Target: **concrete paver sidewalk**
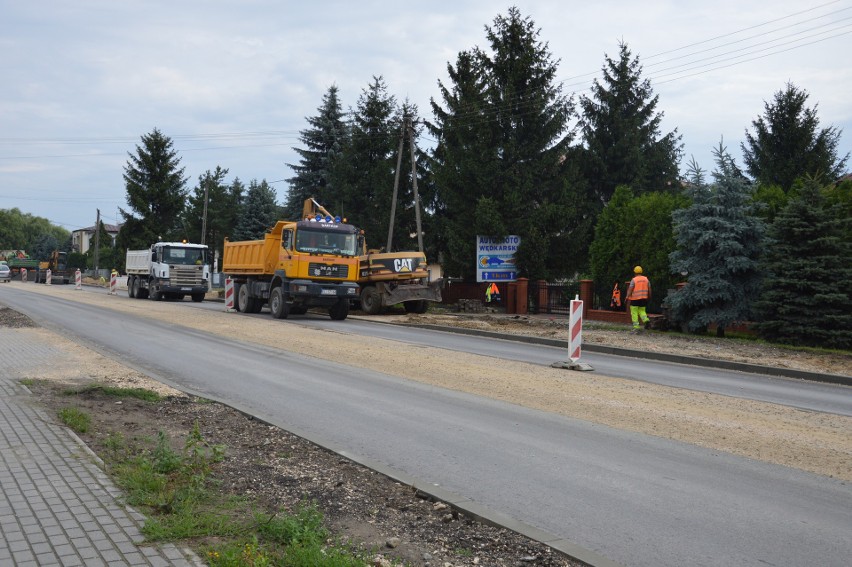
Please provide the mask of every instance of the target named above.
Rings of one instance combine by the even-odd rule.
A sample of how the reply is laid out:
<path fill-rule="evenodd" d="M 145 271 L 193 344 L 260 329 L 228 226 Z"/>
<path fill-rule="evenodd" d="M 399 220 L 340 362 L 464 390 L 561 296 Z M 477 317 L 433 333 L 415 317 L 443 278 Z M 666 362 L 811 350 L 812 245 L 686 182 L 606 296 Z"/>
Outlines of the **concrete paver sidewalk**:
<path fill-rule="evenodd" d="M 171 544 L 144 545 L 140 528 L 144 521 L 143 516 L 122 503 L 122 494 L 97 464 L 98 459 L 75 434 L 59 423 L 57 418 L 33 407 L 29 402 L 30 391 L 18 382 L 23 375 L 13 367 L 4 366 L 0 368 L 0 565 L 29 566 L 198 566 L 204 564 L 194 553 Z M 14 353 L 16 360 L 26 360 L 29 368 L 52 359 L 61 360 L 61 353 L 48 345 L 33 341 L 33 335 L 10 329 L 0 329 L 0 353 Z"/>

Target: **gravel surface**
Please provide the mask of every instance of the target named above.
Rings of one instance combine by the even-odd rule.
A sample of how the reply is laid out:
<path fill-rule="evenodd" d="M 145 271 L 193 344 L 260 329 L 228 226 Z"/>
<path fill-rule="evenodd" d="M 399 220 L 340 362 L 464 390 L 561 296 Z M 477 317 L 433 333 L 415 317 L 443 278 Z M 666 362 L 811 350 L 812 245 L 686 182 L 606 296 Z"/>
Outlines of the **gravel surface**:
<path fill-rule="evenodd" d="M 67 354 L 67 364 L 28 369 L 29 377 L 42 379 L 45 387 L 34 389 L 38 398 L 51 407 L 66 403 L 51 385 L 81 384 L 93 381 L 150 388 L 172 397 L 160 404 L 125 403 L 117 408 L 115 402 L 90 396 L 74 399 L 92 412 L 96 426 L 86 440 L 96 452 L 108 431 L 170 431 L 179 444 L 197 418 L 206 439 L 229 447 L 221 471 L 225 488 L 240 493 L 253 493 L 274 506 L 292 507 L 306 495 L 318 501 L 335 531 L 376 551 L 379 555 L 419 565 L 575 565 L 546 547 L 513 533 L 474 522 L 439 502 L 431 502 L 420 494 L 280 430 L 264 425 L 218 404 L 202 403 L 38 327 L 24 327 L 20 317 L 9 309 L 0 309 L 0 325 L 15 326 L 41 340 L 49 341 Z M 399 375 L 399 367 L 408 367 L 403 377 L 620 428 L 668 438 L 852 481 L 852 419 L 843 417 L 585 373 L 501 361 L 499 370 L 489 358 L 372 339 L 369 344 L 345 332 L 345 321 L 339 331 L 322 331 L 301 327 L 296 316 L 286 322 L 196 309 L 181 309 L 181 325 L 270 345 L 289 344 L 294 351 L 333 360 L 345 357 L 353 365 Z M 636 335 L 610 327 L 583 329 L 586 342 L 784 366 L 809 371 L 849 375 L 852 361 L 848 354 L 823 354 L 708 338 L 685 337 L 654 332 Z M 447 325 L 566 339 L 565 320 L 491 315 L 462 316 L 440 313 L 422 316 L 386 315 L 385 322 Z M 85 303 L 109 304 L 110 308 L 167 321 L 178 307 L 167 302 L 133 301 L 40 286 L 30 291 L 60 294 Z M 398 363 L 416 356 L 417 368 Z"/>

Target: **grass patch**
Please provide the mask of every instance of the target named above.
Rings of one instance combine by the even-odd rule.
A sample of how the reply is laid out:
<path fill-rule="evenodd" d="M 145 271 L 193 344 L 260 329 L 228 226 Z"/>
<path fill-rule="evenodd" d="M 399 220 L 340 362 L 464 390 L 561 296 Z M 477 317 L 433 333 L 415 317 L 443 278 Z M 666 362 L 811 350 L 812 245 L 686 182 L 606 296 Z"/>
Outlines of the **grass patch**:
<path fill-rule="evenodd" d="M 263 510 L 255 500 L 225 495 L 216 489 L 215 465 L 224 458 L 225 448 L 204 441 L 197 421 L 181 450 L 175 450 L 164 432 L 160 432 L 156 439 L 126 439 L 121 433 L 110 433 L 105 444 L 106 450 L 102 458 L 117 485 L 126 492 L 127 503 L 146 513 L 147 519 L 142 531 L 148 541 L 179 542 L 191 546 L 213 567 L 251 566 L 256 567 L 279 565 L 289 567 L 368 567 L 369 561 L 349 546 L 328 543 L 330 537 L 321 514 L 313 503 L 304 503 L 292 512 Z"/>
<path fill-rule="evenodd" d="M 83 387 L 66 390 L 62 393 L 69 396 L 76 395 L 91 394 L 98 393 L 107 396 L 118 398 L 134 398 L 149 402 L 156 402 L 161 400 L 161 396 L 157 393 L 153 391 L 141 388 L 127 388 L 110 386 L 99 384 L 91 384 Z"/>
<path fill-rule="evenodd" d="M 89 429 L 91 425 L 91 416 L 87 413 L 75 407 L 66 407 L 59 410 L 58 415 L 61 422 L 77 433 L 86 433 Z"/>

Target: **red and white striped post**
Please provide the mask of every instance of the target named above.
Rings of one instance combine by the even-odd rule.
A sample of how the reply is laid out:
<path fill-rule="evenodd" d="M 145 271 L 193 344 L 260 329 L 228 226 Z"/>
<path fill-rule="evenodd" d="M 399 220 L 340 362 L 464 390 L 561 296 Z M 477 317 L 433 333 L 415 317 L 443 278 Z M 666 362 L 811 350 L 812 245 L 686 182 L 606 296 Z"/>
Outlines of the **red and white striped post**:
<path fill-rule="evenodd" d="M 27 269 L 25 268 L 21 268 L 20 272 L 21 276 L 21 281 L 23 282 L 27 282 Z"/>
<path fill-rule="evenodd" d="M 46 275 L 45 280 L 46 285 L 52 285 L 52 273 L 51 269 L 47 269 L 46 271 Z"/>
<path fill-rule="evenodd" d="M 583 301 L 578 298 L 570 301 L 569 334 L 569 357 L 572 362 L 577 362 L 581 356 L 582 336 L 583 314 Z"/>
<path fill-rule="evenodd" d="M 117 295 L 117 272 L 112 270 L 110 277 L 109 291 L 109 295 Z"/>
<path fill-rule="evenodd" d="M 552 363 L 550 367 L 581 371 L 590 371 L 594 370 L 591 365 L 584 363 L 578 362 L 581 356 L 582 344 L 583 308 L 583 301 L 579 299 L 579 296 L 575 296 L 575 299 L 570 301 L 570 309 L 568 331 L 569 329 L 569 361 L 561 361 Z"/>
<path fill-rule="evenodd" d="M 82 288 L 82 276 L 81 272 L 78 268 L 75 272 L 75 289 L 77 290 L 81 290 Z"/>
<path fill-rule="evenodd" d="M 234 306 L 234 287 L 233 280 L 228 277 L 225 281 L 225 309 L 227 312 L 231 312 L 235 311 Z"/>

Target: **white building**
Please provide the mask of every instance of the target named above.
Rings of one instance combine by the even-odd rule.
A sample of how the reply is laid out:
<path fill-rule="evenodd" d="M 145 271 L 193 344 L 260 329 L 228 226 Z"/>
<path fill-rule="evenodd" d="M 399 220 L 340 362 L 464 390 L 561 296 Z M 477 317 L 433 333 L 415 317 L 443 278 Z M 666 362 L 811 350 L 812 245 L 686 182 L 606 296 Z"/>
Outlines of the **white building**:
<path fill-rule="evenodd" d="M 94 246 L 96 228 L 94 226 L 77 230 L 71 232 L 72 248 L 76 252 L 84 253 Z M 116 237 L 120 230 L 121 225 L 104 224 L 103 225 L 106 231 L 112 239 L 110 246 L 114 246 Z M 102 247 L 108 243 L 101 242 Z"/>

